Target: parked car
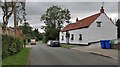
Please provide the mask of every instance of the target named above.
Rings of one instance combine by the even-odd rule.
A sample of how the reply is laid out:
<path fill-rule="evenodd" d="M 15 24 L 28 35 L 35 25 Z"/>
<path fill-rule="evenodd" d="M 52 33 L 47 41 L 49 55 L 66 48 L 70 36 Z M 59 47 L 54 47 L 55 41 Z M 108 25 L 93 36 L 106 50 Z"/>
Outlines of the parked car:
<path fill-rule="evenodd" d="M 30 45 L 31 44 L 32 45 L 36 45 L 36 39 L 31 39 Z"/>
<path fill-rule="evenodd" d="M 53 47 L 60 47 L 60 42 L 56 40 L 52 40 L 54 41 L 51 41 L 50 46 Z"/>
<path fill-rule="evenodd" d="M 60 47 L 60 42 L 56 40 L 50 40 L 47 42 L 47 46 L 56 47 Z"/>
<path fill-rule="evenodd" d="M 50 46 L 51 45 L 53 40 L 49 40 L 47 43 L 47 46 Z"/>

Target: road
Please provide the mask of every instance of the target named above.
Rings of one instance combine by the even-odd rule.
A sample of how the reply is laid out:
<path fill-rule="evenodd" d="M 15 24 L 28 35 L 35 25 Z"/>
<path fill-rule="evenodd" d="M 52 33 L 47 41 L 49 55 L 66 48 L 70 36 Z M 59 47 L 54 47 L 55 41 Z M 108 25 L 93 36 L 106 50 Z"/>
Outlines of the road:
<path fill-rule="evenodd" d="M 117 61 L 113 60 L 113 59 L 101 56 L 88 53 L 84 52 L 77 51 L 75 50 L 69 49 L 58 47 L 51 47 L 47 46 L 44 44 L 40 42 L 37 42 L 37 45 L 32 45 L 32 48 L 30 53 L 29 60 L 28 64 L 31 65 L 117 65 Z"/>

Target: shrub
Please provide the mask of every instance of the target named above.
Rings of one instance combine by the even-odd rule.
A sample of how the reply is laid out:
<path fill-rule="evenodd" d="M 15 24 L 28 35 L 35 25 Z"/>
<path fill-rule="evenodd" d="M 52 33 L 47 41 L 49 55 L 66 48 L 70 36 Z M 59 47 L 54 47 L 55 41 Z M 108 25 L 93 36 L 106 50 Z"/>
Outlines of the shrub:
<path fill-rule="evenodd" d="M 43 43 L 47 43 L 48 39 L 49 40 L 47 36 L 44 36 L 43 39 Z"/>
<path fill-rule="evenodd" d="M 9 57 L 7 56 L 15 54 L 22 50 L 23 46 L 23 40 L 19 38 L 15 38 L 12 36 L 2 35 L 2 58 Z"/>

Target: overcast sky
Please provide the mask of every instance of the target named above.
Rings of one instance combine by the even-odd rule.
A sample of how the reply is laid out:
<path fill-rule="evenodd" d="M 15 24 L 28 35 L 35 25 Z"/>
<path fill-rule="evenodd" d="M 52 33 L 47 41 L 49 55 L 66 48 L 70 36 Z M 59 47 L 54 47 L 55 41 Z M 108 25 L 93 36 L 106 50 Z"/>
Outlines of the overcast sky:
<path fill-rule="evenodd" d="M 43 31 L 41 28 L 42 25 L 44 25 L 44 23 L 40 21 L 41 14 L 42 15 L 43 15 L 47 9 L 47 8 L 51 6 L 56 5 L 62 8 L 69 9 L 71 16 L 70 22 L 71 20 L 71 22 L 75 22 L 76 17 L 78 17 L 79 20 L 88 16 L 95 14 L 99 12 L 102 5 L 102 2 L 27 2 L 26 5 L 26 9 L 27 17 L 26 15 L 27 20 L 33 28 L 38 28 L 40 32 L 44 32 Z M 116 2 L 105 2 L 104 5 L 104 7 L 106 14 L 114 20 L 118 18 L 118 3 Z M 11 18 L 9 25 L 12 26 L 13 26 L 13 23 Z M 1 14 L 3 12 L 0 12 L 0 16 Z M 0 20 L 1 21 L 2 21 L 2 17 Z"/>

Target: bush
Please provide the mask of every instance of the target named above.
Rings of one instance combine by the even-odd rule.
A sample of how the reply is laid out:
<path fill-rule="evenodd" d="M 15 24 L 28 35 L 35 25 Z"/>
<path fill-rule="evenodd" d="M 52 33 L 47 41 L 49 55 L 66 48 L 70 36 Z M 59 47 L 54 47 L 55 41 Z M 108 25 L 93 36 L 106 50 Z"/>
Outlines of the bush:
<path fill-rule="evenodd" d="M 118 44 L 118 40 L 116 39 L 112 39 L 111 41 L 110 39 L 110 44 L 113 45 L 114 45 Z"/>
<path fill-rule="evenodd" d="M 15 38 L 12 36 L 2 35 L 2 58 L 9 57 L 7 56 L 15 54 L 22 50 L 23 46 L 23 40 L 19 38 Z"/>
<path fill-rule="evenodd" d="M 48 39 L 49 40 L 47 36 L 44 36 L 43 39 L 43 43 L 47 43 Z"/>

